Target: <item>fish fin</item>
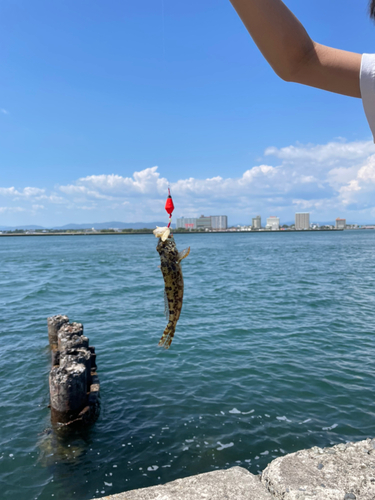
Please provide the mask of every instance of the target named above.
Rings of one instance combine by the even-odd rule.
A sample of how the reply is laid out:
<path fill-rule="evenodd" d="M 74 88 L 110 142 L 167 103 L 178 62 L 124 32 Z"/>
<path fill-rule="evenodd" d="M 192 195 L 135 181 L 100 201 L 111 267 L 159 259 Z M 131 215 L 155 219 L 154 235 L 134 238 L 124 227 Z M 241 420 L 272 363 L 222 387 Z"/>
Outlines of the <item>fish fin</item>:
<path fill-rule="evenodd" d="M 189 247 L 178 253 L 177 262 L 178 263 L 179 263 L 190 254 L 190 247 Z"/>
<path fill-rule="evenodd" d="M 167 327 L 166 327 L 162 336 L 157 346 L 164 347 L 165 349 L 169 349 L 173 339 L 175 331 L 175 327 L 170 323 L 168 323 Z"/>
<path fill-rule="evenodd" d="M 164 291 L 164 313 L 167 320 L 168 322 L 169 320 L 169 306 L 168 297 L 166 291 Z"/>

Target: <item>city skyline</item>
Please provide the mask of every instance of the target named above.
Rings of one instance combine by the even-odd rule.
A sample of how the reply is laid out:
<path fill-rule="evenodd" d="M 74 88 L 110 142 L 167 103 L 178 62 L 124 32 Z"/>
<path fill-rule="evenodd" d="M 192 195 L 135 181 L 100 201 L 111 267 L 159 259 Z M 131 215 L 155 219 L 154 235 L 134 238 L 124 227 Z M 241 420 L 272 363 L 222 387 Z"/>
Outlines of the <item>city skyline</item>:
<path fill-rule="evenodd" d="M 337 221 L 345 221 L 345 224 L 352 225 L 375 225 L 375 222 L 371 221 L 360 223 L 340 217 L 334 217 L 328 220 L 319 221 L 315 220 L 310 221 L 310 213 L 307 212 L 301 213 L 296 212 L 293 218 L 283 219 L 275 215 L 266 217 L 262 219 L 262 215 L 250 216 L 245 220 L 231 222 L 227 215 L 214 216 L 214 215 L 207 216 L 201 215 L 198 217 L 173 217 L 172 226 L 179 228 L 179 221 L 183 220 L 185 224 L 190 225 L 190 228 L 197 229 L 196 221 L 200 219 L 204 221 L 199 226 L 209 227 L 208 219 L 217 219 L 212 226 L 219 229 L 242 226 L 240 227 L 266 228 L 268 219 L 276 219 L 277 223 L 279 227 L 286 226 L 290 227 L 295 225 L 297 215 L 307 215 L 310 228 L 314 225 L 321 226 L 328 225 L 334 227 L 337 225 Z M 162 225 L 168 221 L 166 219 L 163 223 L 162 216 L 160 220 L 148 221 L 119 221 L 87 221 L 79 223 L 75 222 L 71 222 L 63 225 L 56 225 L 44 226 L 40 224 L 19 224 L 14 226 L 3 224 L 0 216 L 0 230 L 29 228 L 48 229 L 65 229 L 69 227 L 80 227 L 84 228 L 101 227 L 111 228 L 122 227 L 132 227 L 132 225 L 137 228 L 146 227 L 151 227 L 152 224 Z M 261 222 L 265 219 L 266 223 Z"/>
<path fill-rule="evenodd" d="M 262 216 L 258 214 L 257 216 L 251 218 L 251 223 L 245 224 L 247 223 L 236 224 L 238 223 L 228 224 L 228 215 L 214 216 L 212 215 L 208 216 L 202 215 L 199 217 L 187 217 L 181 216 L 177 218 L 176 228 L 187 228 L 196 229 L 208 225 L 208 219 L 221 219 L 225 220 L 224 225 L 223 222 L 212 224 L 212 228 L 218 228 L 229 227 L 233 227 L 239 225 L 250 226 L 256 229 L 277 226 L 278 228 L 284 225 L 292 226 L 294 225 L 297 230 L 307 229 L 315 225 L 320 225 L 318 224 L 337 226 L 338 220 L 342 223 L 346 224 L 346 219 L 344 218 L 337 217 L 331 221 L 310 221 L 310 212 L 295 212 L 294 222 L 288 221 L 280 221 L 280 217 L 273 215 L 266 217 L 266 224 L 262 226 Z M 200 220 L 202 224 L 196 222 Z"/>

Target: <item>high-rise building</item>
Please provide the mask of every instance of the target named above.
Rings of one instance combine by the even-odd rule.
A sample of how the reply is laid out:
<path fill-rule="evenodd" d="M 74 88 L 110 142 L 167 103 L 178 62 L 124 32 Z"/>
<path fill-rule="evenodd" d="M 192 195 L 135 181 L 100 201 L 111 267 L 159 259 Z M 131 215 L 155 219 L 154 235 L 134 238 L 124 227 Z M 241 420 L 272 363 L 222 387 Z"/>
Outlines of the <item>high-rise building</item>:
<path fill-rule="evenodd" d="M 176 229 L 200 229 L 207 230 L 211 229 L 218 230 L 226 230 L 228 227 L 228 219 L 226 215 L 218 216 L 212 216 L 206 217 L 203 215 L 199 218 L 186 218 L 182 217 L 177 219 L 176 225 Z"/>
<path fill-rule="evenodd" d="M 266 229 L 277 230 L 279 230 L 280 224 L 280 220 L 278 217 L 274 216 L 270 216 L 267 220 Z"/>
<path fill-rule="evenodd" d="M 181 217 L 183 218 L 177 218 L 176 227 L 176 229 L 196 229 L 197 227 L 196 223 L 197 219 L 195 218 L 187 218 Z"/>
<path fill-rule="evenodd" d="M 211 216 L 211 228 L 217 230 L 222 230 L 227 229 L 228 225 L 228 220 L 227 216 L 223 215 L 221 216 Z"/>
<path fill-rule="evenodd" d="M 257 217 L 252 218 L 252 229 L 261 229 L 261 216 L 259 215 L 255 216 Z"/>
<path fill-rule="evenodd" d="M 305 230 L 310 228 L 310 214 L 308 213 L 296 213 L 295 216 L 295 229 L 298 230 Z"/>
<path fill-rule="evenodd" d="M 346 227 L 346 219 L 337 218 L 336 221 L 335 228 L 338 229 L 345 229 Z"/>
<path fill-rule="evenodd" d="M 206 217 L 203 215 L 201 215 L 200 218 L 196 219 L 196 228 L 199 229 L 211 229 L 211 217 Z"/>

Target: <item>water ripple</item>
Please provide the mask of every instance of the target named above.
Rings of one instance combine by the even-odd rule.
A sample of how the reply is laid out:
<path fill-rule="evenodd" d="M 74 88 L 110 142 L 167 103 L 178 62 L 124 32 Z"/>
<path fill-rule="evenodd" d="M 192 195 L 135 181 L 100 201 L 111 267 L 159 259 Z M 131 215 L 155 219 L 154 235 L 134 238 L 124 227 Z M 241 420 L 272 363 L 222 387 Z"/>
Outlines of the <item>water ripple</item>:
<path fill-rule="evenodd" d="M 12 500 L 80 498 L 84 500 L 135 488 L 148 486 L 213 469 L 240 465 L 256 473 L 275 457 L 306 447 L 321 446 L 372 436 L 375 416 L 374 352 L 375 286 L 375 233 L 346 232 L 336 233 L 176 235 L 178 247 L 192 246 L 191 256 L 184 261 L 185 291 L 184 307 L 170 352 L 155 348 L 166 324 L 163 314 L 163 284 L 153 236 L 73 238 L 5 238 L 0 240 L 1 274 L 0 303 L 0 374 L 2 401 L 0 408 L 0 468 L 3 498 Z M 102 414 L 96 425 L 83 434 L 60 439 L 49 431 L 48 388 L 49 356 L 46 317 L 58 313 L 68 314 L 71 320 L 83 322 L 91 343 L 96 346 L 102 387 Z"/>

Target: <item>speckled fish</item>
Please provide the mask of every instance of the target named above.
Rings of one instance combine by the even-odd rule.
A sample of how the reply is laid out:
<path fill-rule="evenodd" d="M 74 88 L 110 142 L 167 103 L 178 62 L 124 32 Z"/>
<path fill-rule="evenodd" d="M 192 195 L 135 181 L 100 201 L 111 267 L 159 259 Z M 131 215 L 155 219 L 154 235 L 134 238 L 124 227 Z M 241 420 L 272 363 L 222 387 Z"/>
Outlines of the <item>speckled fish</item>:
<path fill-rule="evenodd" d="M 170 229 L 165 227 L 161 228 L 157 227 L 154 231 L 155 236 L 159 238 L 159 240 L 156 248 L 160 256 L 161 262 L 161 270 L 163 275 L 165 286 L 165 311 L 168 323 L 160 340 L 158 345 L 168 349 L 173 339 L 178 319 L 179 319 L 182 307 L 183 299 L 184 285 L 181 265 L 181 261 L 190 254 L 190 247 L 180 252 L 178 252 L 173 236 L 170 233 Z"/>

